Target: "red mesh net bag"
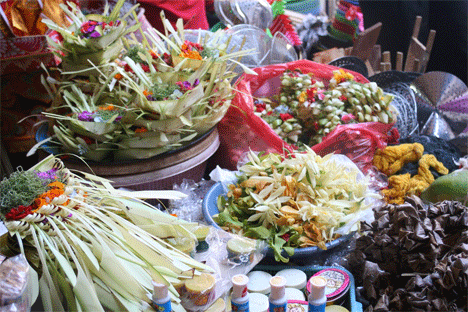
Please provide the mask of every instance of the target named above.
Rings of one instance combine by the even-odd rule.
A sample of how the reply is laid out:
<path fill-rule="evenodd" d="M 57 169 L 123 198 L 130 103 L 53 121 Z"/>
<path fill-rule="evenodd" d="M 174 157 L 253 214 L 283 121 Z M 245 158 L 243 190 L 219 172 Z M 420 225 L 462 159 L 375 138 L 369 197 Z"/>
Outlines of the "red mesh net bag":
<path fill-rule="evenodd" d="M 271 97 L 280 93 L 281 85 L 281 77 L 284 71 L 299 69 L 304 73 L 312 73 L 315 80 L 329 81 L 333 76 L 333 72 L 339 68 L 306 60 L 301 60 L 293 62 L 266 66 L 254 69 L 257 75 L 243 74 L 236 84 L 236 94 L 228 111 L 225 116 L 218 125 L 220 137 L 220 146 L 216 156 L 218 164 L 224 168 L 235 170 L 239 159 L 247 150 L 283 153 L 293 150 L 297 147 L 285 143 L 262 118 L 254 114 L 254 97 L 262 98 Z M 340 125 L 325 137 L 321 143 L 311 148 L 320 155 L 331 153 L 338 153 L 346 155 L 358 165 L 365 173 L 372 165 L 372 160 L 376 149 L 385 147 L 390 142 L 396 142 L 399 134 L 392 124 L 385 124 L 377 122 Z M 368 83 L 367 79 L 359 73 L 346 70 L 351 73 L 359 83 Z"/>

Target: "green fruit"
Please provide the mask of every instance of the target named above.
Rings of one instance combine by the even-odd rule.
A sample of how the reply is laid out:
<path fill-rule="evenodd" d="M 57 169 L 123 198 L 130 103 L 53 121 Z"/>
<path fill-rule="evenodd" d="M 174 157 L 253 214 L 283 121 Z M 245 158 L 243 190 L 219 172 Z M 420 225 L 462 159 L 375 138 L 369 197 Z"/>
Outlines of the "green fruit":
<path fill-rule="evenodd" d="M 468 170 L 459 170 L 440 177 L 435 180 L 421 195 L 421 199 L 425 201 L 435 203 L 446 200 L 455 201 L 465 202 L 467 200 L 468 192 Z"/>

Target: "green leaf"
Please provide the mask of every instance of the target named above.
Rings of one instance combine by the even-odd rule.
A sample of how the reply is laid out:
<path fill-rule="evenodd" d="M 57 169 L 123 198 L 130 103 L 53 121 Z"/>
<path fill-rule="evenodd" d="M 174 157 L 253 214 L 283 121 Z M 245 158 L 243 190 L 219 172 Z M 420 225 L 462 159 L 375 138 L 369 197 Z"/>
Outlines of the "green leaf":
<path fill-rule="evenodd" d="M 286 246 L 282 248 L 287 252 L 289 256 L 293 256 L 294 254 L 295 248 L 291 247 L 289 247 Z"/>
<path fill-rule="evenodd" d="M 272 240 L 271 240 L 269 244 L 272 249 L 273 249 L 276 261 L 280 261 L 285 263 L 289 262 L 289 258 L 287 258 L 283 256 L 282 255 L 283 246 L 284 246 L 286 242 L 284 239 L 277 237 Z"/>
<path fill-rule="evenodd" d="M 220 225 L 232 225 L 235 227 L 241 228 L 243 227 L 243 223 L 239 221 L 236 217 L 232 217 L 228 210 L 227 209 L 222 212 L 218 214 L 218 219 L 220 223 Z"/>
<path fill-rule="evenodd" d="M 270 232 L 266 227 L 262 226 L 257 226 L 259 227 L 254 227 L 250 228 L 245 232 L 245 236 L 253 238 L 266 240 L 267 239 L 270 237 Z"/>

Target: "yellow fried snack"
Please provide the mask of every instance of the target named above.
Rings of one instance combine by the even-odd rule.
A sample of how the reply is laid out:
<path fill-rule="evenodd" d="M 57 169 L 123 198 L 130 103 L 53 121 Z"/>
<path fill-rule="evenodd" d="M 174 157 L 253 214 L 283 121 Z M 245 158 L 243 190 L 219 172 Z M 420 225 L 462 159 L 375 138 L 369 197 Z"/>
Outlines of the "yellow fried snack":
<path fill-rule="evenodd" d="M 398 172 L 405 164 L 412 162 L 418 161 L 423 154 L 424 150 L 424 146 L 419 143 L 408 143 L 392 146 L 388 146 L 383 149 L 377 150 L 374 156 L 373 163 L 379 170 L 389 176 L 394 174 Z"/>
<path fill-rule="evenodd" d="M 449 171 L 442 163 L 438 161 L 434 155 L 428 154 L 424 154 L 419 161 L 418 175 L 411 177 L 409 173 L 406 174 L 390 176 L 388 180 L 389 189 L 382 190 L 382 193 L 385 197 L 386 203 L 399 204 L 403 204 L 405 196 L 415 195 L 420 196 L 422 192 L 434 182 L 434 177 L 430 170 L 431 167 L 441 174 L 447 174 Z"/>
<path fill-rule="evenodd" d="M 430 154 L 426 154 L 422 156 L 423 157 L 419 160 L 419 164 L 418 173 L 415 177 L 419 179 L 423 180 L 430 184 L 434 183 L 434 177 L 431 172 L 430 170 L 431 166 L 433 168 L 439 173 L 444 175 L 449 173 L 449 170 L 439 161 L 437 159 L 434 155 Z"/>

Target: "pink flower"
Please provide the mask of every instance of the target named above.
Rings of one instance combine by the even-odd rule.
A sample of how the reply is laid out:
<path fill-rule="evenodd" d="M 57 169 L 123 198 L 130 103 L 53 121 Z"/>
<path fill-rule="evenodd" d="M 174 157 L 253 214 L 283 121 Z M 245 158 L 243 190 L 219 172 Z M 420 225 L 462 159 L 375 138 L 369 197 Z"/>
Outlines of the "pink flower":
<path fill-rule="evenodd" d="M 341 120 L 345 123 L 347 123 L 356 118 L 353 114 L 347 114 L 343 116 L 342 116 Z"/>
<path fill-rule="evenodd" d="M 323 100 L 325 97 L 324 93 L 323 95 L 323 90 L 319 90 L 318 92 L 317 90 L 317 95 L 320 100 Z"/>

